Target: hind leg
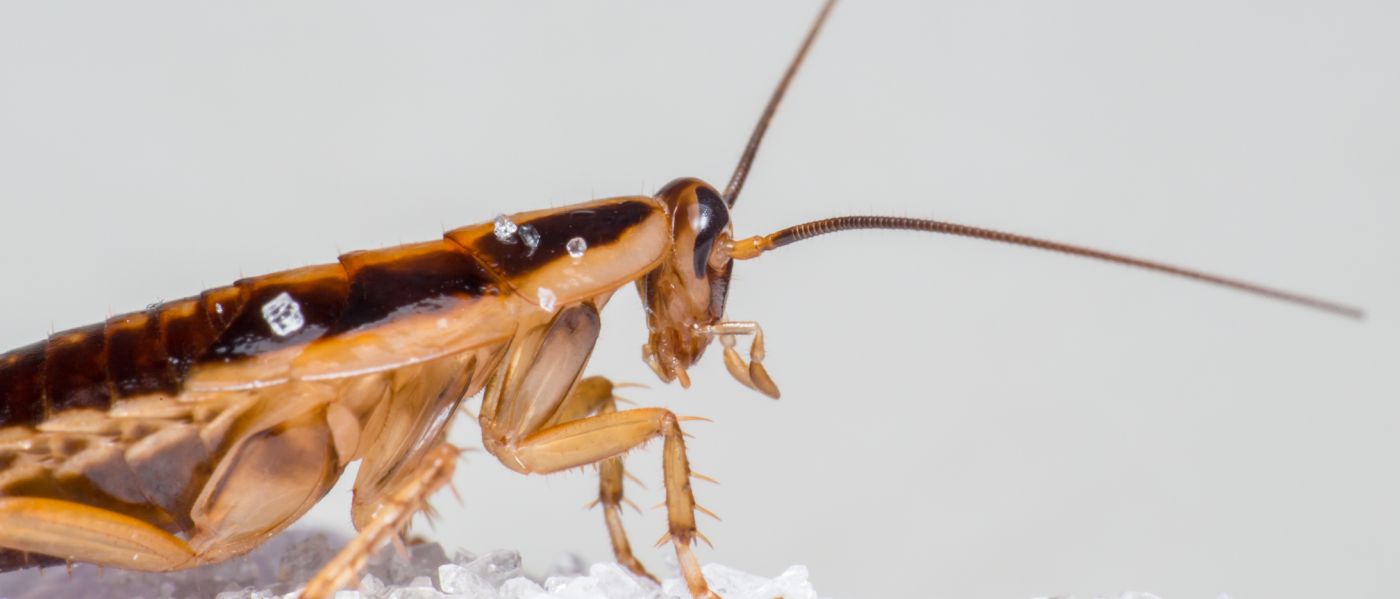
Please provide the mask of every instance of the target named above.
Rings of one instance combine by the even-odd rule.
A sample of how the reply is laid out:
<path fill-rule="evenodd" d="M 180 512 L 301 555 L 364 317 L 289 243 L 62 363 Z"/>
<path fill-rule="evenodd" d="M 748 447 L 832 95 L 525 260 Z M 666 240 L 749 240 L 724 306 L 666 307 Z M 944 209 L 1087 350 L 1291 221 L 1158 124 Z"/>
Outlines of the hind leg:
<path fill-rule="evenodd" d="M 43 498 L 11 497 L 0 499 L 0 548 L 47 555 L 73 562 L 89 563 L 123 569 L 158 572 L 184 569 L 202 563 L 195 551 L 184 541 L 165 531 L 141 520 L 107 510 L 67 501 Z"/>
<path fill-rule="evenodd" d="M 320 599 L 333 596 L 338 590 L 355 582 L 366 562 L 379 548 L 406 528 L 415 514 L 428 508 L 427 500 L 434 492 L 450 482 L 461 450 L 446 442 L 426 454 L 418 469 L 384 501 L 367 525 L 363 526 L 349 543 L 309 581 L 302 594 L 302 599 Z"/>

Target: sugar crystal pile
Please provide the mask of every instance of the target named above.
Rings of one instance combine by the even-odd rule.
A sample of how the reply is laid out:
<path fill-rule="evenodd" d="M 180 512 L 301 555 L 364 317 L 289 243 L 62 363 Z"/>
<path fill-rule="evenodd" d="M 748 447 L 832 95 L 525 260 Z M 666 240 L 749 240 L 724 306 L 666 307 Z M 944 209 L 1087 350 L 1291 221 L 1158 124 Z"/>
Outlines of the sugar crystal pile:
<path fill-rule="evenodd" d="M 561 559 L 543 574 L 526 572 L 519 554 L 513 551 L 495 551 L 478 556 L 458 549 L 450 555 L 436 542 L 410 546 L 406 556 L 388 548 L 372 559 L 357 588 L 338 591 L 335 599 L 691 599 L 683 580 L 673 576 L 658 584 L 636 577 L 616 563 L 585 564 L 575 556 Z M 77 565 L 70 576 L 65 568 L 32 569 L 0 575 L 0 599 L 49 599 L 55 597 L 82 597 L 94 599 L 210 599 L 294 599 L 310 577 L 335 554 L 344 541 L 322 534 L 294 531 L 278 536 L 242 558 L 180 572 L 160 574 L 122 571 Z M 775 578 L 753 575 L 712 563 L 703 570 L 713 589 L 727 599 L 818 599 L 804 566 L 793 566 Z"/>

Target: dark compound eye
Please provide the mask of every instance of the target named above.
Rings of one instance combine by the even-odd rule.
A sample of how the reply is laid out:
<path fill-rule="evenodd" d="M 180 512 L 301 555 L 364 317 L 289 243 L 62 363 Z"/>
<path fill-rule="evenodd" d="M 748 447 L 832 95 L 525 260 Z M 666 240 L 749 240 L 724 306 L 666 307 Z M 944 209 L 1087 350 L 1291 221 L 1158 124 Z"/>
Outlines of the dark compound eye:
<path fill-rule="evenodd" d="M 729 215 L 727 206 L 719 195 L 709 187 L 699 187 L 696 192 L 699 215 L 695 224 L 696 234 L 693 259 L 694 271 L 698 278 L 703 278 L 706 272 L 706 268 L 714 243 L 718 237 L 729 225 Z"/>

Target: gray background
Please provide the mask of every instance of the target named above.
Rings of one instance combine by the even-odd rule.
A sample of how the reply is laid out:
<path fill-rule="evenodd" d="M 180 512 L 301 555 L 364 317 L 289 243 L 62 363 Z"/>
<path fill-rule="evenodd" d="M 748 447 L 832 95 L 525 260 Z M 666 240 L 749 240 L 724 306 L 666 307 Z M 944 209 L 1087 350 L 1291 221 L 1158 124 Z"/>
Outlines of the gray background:
<path fill-rule="evenodd" d="M 855 233 L 794 247 L 737 268 L 730 316 L 761 321 L 770 336 L 768 365 L 786 394 L 775 403 L 732 383 L 714 355 L 694 371 L 694 389 L 661 388 L 637 356 L 645 332 L 635 294 L 625 290 L 611 306 L 591 370 L 654 386 L 626 396 L 717 421 L 691 425 L 693 466 L 725 484 L 698 486 L 698 499 L 726 519 L 701 525 L 718 547 L 701 558 L 767 574 L 803 562 L 825 595 L 983 598 L 1151 590 L 1168 598 L 1386 596 L 1400 590 L 1400 512 L 1397 357 L 1400 46 L 1394 2 L 848 2 L 840 6 L 775 124 L 734 220 L 745 235 L 844 212 L 938 217 L 1121 250 L 1363 304 L 1372 314 L 1361 324 L 1167 277 L 983 243 L 905 234 Z M 692 174 L 722 185 L 762 103 L 817 7 L 816 1 L 675 3 L 171 2 L 3 2 L 0 17 L 0 346 L 18 346 L 59 330 L 252 274 L 332 260 L 337 252 L 425 239 L 494 214 L 654 190 L 672 177 Z M 521 478 L 476 452 L 456 476 L 466 505 L 443 498 L 435 537 L 474 549 L 518 547 L 536 569 L 564 550 L 608 557 L 600 514 L 578 509 L 594 495 L 591 474 Z M 660 571 L 666 551 L 649 549 L 665 521 L 661 511 L 626 517 L 642 559 Z M 349 487 L 343 484 L 300 524 L 348 530 Z M 658 456 L 651 450 L 628 462 L 651 489 L 632 492 L 643 507 L 660 502 Z M 456 441 L 479 446 L 475 425 L 462 418 Z"/>

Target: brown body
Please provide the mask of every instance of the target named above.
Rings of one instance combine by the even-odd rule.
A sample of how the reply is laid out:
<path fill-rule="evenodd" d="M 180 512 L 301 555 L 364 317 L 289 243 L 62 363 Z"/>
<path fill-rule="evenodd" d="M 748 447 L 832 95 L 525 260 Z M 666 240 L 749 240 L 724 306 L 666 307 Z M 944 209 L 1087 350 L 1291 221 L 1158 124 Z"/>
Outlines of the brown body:
<path fill-rule="evenodd" d="M 356 482 L 355 523 L 362 527 L 414 462 L 443 441 L 443 430 L 462 399 L 480 391 L 518 334 L 549 322 L 555 314 L 586 301 L 600 309 L 614 291 L 654 267 L 670 244 L 664 206 L 649 197 L 613 199 L 511 217 L 517 228 L 538 232 L 538 240 L 526 244 L 518 233 L 500 238 L 491 222 L 448 232 L 443 240 L 343 255 L 338 264 L 314 266 L 249 279 L 92 326 L 54 334 L 47 340 L 0 356 L 0 498 L 43 498 L 84 505 L 135 518 L 188 539 L 200 564 L 243 553 L 305 513 L 333 484 L 348 461 L 364 459 Z M 47 562 L 46 555 L 12 547 L 0 549 L 0 568 Z M 567 244 L 579 238 L 587 248 L 580 257 L 570 254 Z"/>
<path fill-rule="evenodd" d="M 1359 309 L 1179 267 L 1037 238 L 945 222 L 899 217 L 842 217 L 825 219 L 746 239 L 734 239 L 730 216 L 777 105 L 834 3 L 828 0 L 770 100 L 723 194 L 695 179 L 677 179 L 652 197 L 623 197 L 528 213 L 447 232 L 443 240 L 342 256 L 339 263 L 271 274 L 64 333 L 0 356 L 0 570 L 65 560 L 156 572 L 184 568 L 241 554 L 291 523 L 323 496 L 350 461 L 361 460 L 351 515 L 359 534 L 307 587 L 304 595 L 324 598 L 352 580 L 374 547 L 397 536 L 434 491 L 450 481 L 457 452 L 443 435 L 461 400 L 484 391 L 480 419 L 483 447 L 512 471 L 539 475 L 596 464 L 600 477 L 599 497 L 617 560 L 640 576 L 650 576 L 633 555 L 621 522 L 625 453 L 651 440 L 661 440 L 669 540 L 692 596 L 713 597 L 690 547 L 698 538 L 691 478 L 680 417 L 660 407 L 619 410 L 608 379 L 582 376 L 601 327 L 600 312 L 617 289 L 635 282 L 647 314 L 648 337 L 641 354 L 662 381 L 689 384 L 687 370 L 716 338 L 723 344 L 725 366 L 737 381 L 773 398 L 780 392 L 763 366 L 763 330 L 754 322 L 724 319 L 733 263 L 818 235 L 852 229 L 905 229 L 991 240 L 1150 269 L 1357 318 Z M 739 335 L 753 336 L 747 360 L 734 347 Z"/>

